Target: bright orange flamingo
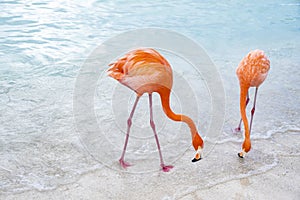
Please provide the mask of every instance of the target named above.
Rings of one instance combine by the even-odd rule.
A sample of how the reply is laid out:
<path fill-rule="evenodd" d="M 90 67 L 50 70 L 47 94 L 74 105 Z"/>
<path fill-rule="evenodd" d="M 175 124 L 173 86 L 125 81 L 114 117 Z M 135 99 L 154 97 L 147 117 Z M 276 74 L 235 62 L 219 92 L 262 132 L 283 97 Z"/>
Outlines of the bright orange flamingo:
<path fill-rule="evenodd" d="M 158 52 L 150 48 L 141 48 L 129 52 L 124 56 L 113 63 L 109 65 L 108 75 L 117 80 L 124 85 L 136 92 L 137 96 L 131 112 L 127 121 L 127 131 L 123 151 L 120 159 L 119 160 L 120 165 L 125 168 L 131 165 L 123 160 L 124 158 L 128 141 L 130 130 L 132 123 L 132 118 L 139 99 L 144 93 L 148 93 L 149 97 L 150 119 L 150 125 L 153 130 L 159 153 L 161 169 L 166 172 L 174 167 L 165 165 L 163 160 L 158 137 L 156 131 L 153 119 L 152 102 L 152 93 L 157 92 L 160 96 L 163 109 L 166 115 L 171 119 L 175 121 L 183 121 L 189 126 L 191 133 L 193 146 L 196 151 L 196 155 L 192 161 L 195 162 L 201 159 L 201 153 L 203 146 L 203 141 L 198 133 L 195 125 L 192 119 L 184 115 L 176 114 L 170 109 L 170 94 L 173 82 L 172 68 L 165 58 L 161 56 Z"/>
<path fill-rule="evenodd" d="M 255 50 L 250 52 L 249 52 L 247 56 L 243 58 L 238 67 L 236 73 L 239 79 L 240 85 L 240 107 L 241 117 L 244 124 L 245 132 L 245 138 L 242 147 L 242 151 L 237 155 L 242 158 L 243 158 L 247 152 L 249 152 L 251 148 L 251 143 L 250 138 L 253 116 L 254 116 L 256 100 L 258 88 L 264 81 L 266 79 L 268 72 L 270 68 L 270 62 L 262 50 Z M 251 111 L 250 128 L 249 127 L 247 118 L 246 113 L 246 107 L 249 101 L 248 91 L 250 87 L 256 87 L 253 105 L 253 107 Z M 239 126 L 234 130 L 240 131 L 241 122 L 240 120 Z"/>

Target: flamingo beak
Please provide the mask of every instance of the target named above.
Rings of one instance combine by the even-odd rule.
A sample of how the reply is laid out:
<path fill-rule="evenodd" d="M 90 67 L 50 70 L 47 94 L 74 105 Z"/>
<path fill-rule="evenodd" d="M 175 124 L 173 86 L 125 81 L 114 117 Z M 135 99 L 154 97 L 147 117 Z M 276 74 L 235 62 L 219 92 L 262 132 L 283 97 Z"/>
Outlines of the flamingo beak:
<path fill-rule="evenodd" d="M 238 155 L 240 158 L 244 158 L 244 157 L 246 154 L 245 150 L 243 148 L 242 152 L 238 153 Z"/>
<path fill-rule="evenodd" d="M 202 159 L 201 156 L 202 148 L 199 146 L 195 156 L 193 160 L 192 161 L 192 162 L 196 162 Z"/>

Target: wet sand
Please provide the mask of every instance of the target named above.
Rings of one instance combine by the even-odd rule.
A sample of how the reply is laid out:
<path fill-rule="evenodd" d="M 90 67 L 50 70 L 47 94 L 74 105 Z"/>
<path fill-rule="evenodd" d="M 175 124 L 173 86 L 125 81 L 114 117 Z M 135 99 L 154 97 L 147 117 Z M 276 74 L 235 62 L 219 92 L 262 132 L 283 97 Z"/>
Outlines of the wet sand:
<path fill-rule="evenodd" d="M 299 199 L 300 195 L 299 183 L 300 181 L 300 152 L 298 148 L 300 144 L 300 136 L 298 132 L 291 131 L 283 133 L 277 133 L 271 138 L 267 140 L 258 139 L 253 141 L 253 150 L 243 159 L 237 158 L 235 150 L 239 149 L 240 143 L 232 142 L 221 144 L 217 144 L 213 151 L 209 154 L 201 161 L 193 164 L 187 160 L 191 152 L 189 151 L 178 161 L 174 163 L 175 167 L 171 172 L 167 173 L 160 171 L 156 171 L 152 173 L 136 174 L 128 173 L 122 169 L 116 171 L 108 167 L 103 168 L 83 175 L 74 183 L 61 186 L 53 190 L 40 192 L 36 190 L 27 191 L 22 193 L 8 194 L 1 194 L 0 199 L 96 199 L 196 199 L 292 199 Z M 272 151 L 278 152 L 274 155 Z M 182 181 L 182 176 L 186 178 Z M 136 165 L 141 164 L 137 161 Z M 178 175 L 181 179 L 177 179 Z"/>

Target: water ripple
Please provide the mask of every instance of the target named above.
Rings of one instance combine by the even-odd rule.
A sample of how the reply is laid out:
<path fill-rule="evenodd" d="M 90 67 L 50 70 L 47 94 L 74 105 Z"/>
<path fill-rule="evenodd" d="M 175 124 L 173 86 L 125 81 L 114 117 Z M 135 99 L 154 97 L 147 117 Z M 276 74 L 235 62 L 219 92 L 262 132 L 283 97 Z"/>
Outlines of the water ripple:
<path fill-rule="evenodd" d="M 0 2 L 1 11 L 0 22 L 0 180 L 0 192 L 11 193 L 33 189 L 42 190 L 52 189 L 64 184 L 76 181 L 81 174 L 103 167 L 92 158 L 83 149 L 73 124 L 72 102 L 75 79 L 80 67 L 91 52 L 103 41 L 121 32 L 142 27 L 159 27 L 174 30 L 186 35 L 201 43 L 218 63 L 225 85 L 229 92 L 226 122 L 231 125 L 238 121 L 238 90 L 233 90 L 237 85 L 234 70 L 240 58 L 251 48 L 262 48 L 267 50 L 272 59 L 272 73 L 263 87 L 259 105 L 261 110 L 256 117 L 256 131 L 253 135 L 256 142 L 263 140 L 275 140 L 278 135 L 292 133 L 298 136 L 299 126 L 293 126 L 299 124 L 299 88 L 295 82 L 299 81 L 298 58 L 299 46 L 299 2 L 291 0 L 281 4 L 270 0 L 261 5 L 256 1 L 239 2 L 233 1 L 225 3 L 221 1 L 201 2 L 186 0 L 175 3 L 171 1 L 139 2 L 125 3 L 121 1 L 51 1 L 35 2 L 19 0 L 11 1 L 5 0 Z M 248 176 L 265 171 L 277 165 L 276 155 L 261 157 L 254 152 L 250 167 L 242 165 L 238 172 L 231 166 L 230 159 L 217 163 L 223 173 L 217 171 L 209 172 L 214 162 L 208 162 L 199 168 L 188 166 L 197 174 L 202 170 L 206 178 L 204 186 L 215 184 L 225 180 L 243 177 L 243 173 Z M 96 110 L 98 119 L 109 132 L 114 120 L 113 112 L 102 112 L 111 103 L 106 94 L 106 90 L 97 91 L 98 99 Z M 232 142 L 242 140 L 242 136 L 231 135 L 226 128 L 220 143 L 229 147 Z M 191 172 L 186 170 L 183 163 L 176 171 L 178 179 L 187 185 L 186 177 L 190 177 Z M 148 148 L 155 148 L 147 143 L 144 147 L 134 148 L 139 154 L 149 153 Z M 296 152 L 296 150 L 280 144 L 288 152 Z M 175 138 L 163 136 L 166 143 Z M 227 171 L 231 174 L 228 179 L 223 174 Z M 186 145 L 188 141 L 180 141 L 179 145 Z M 279 149 L 275 154 L 283 154 Z M 157 158 L 150 156 L 149 161 Z M 232 156 L 228 153 L 226 159 Z M 213 183 L 208 181 L 214 179 Z"/>

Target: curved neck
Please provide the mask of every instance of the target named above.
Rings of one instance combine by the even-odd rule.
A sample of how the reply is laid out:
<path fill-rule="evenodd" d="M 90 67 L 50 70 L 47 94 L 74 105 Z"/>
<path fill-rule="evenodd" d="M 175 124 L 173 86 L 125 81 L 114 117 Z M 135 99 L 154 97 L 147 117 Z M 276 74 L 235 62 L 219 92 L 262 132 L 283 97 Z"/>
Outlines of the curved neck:
<path fill-rule="evenodd" d="M 197 134 L 198 135 L 196 126 L 195 125 L 192 119 L 187 116 L 180 114 L 176 114 L 171 110 L 170 105 L 170 89 L 165 88 L 158 92 L 161 98 L 161 101 L 164 112 L 168 117 L 169 118 L 175 121 L 180 121 L 184 122 L 189 126 L 191 133 L 193 140 Z"/>
<path fill-rule="evenodd" d="M 248 121 L 246 114 L 246 104 L 248 91 L 249 87 L 247 86 L 245 86 L 241 85 L 240 94 L 240 111 L 242 120 L 244 125 L 245 131 L 245 137 L 248 138 L 250 137 L 250 135 Z"/>

